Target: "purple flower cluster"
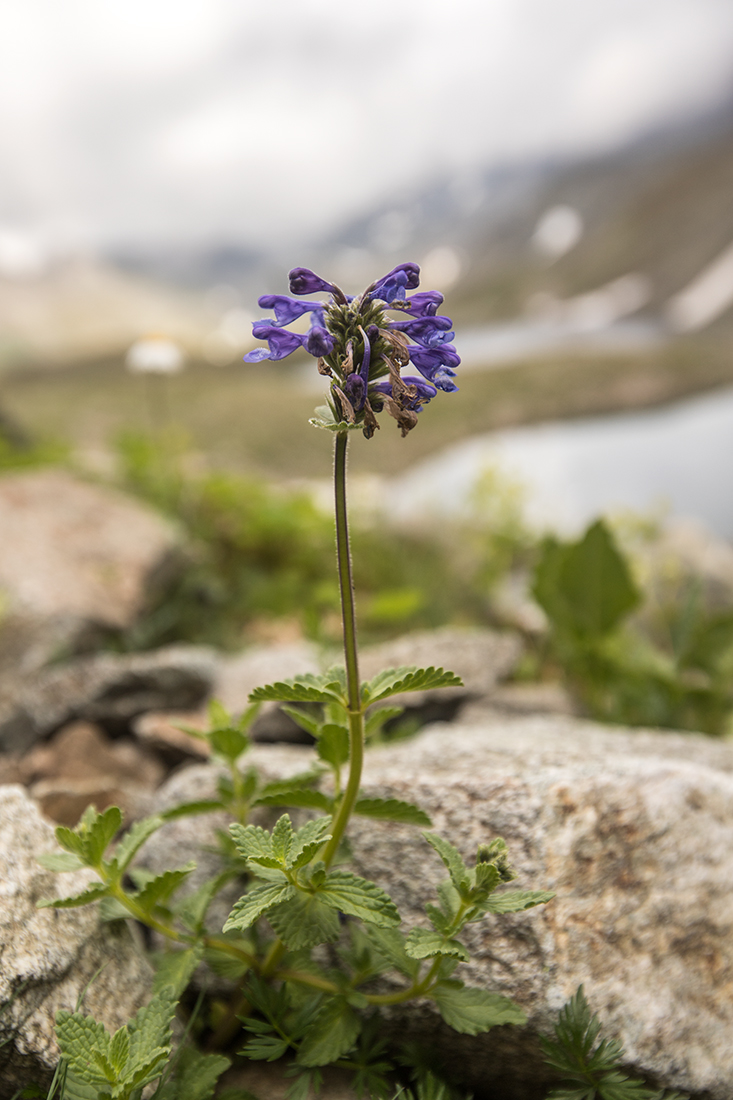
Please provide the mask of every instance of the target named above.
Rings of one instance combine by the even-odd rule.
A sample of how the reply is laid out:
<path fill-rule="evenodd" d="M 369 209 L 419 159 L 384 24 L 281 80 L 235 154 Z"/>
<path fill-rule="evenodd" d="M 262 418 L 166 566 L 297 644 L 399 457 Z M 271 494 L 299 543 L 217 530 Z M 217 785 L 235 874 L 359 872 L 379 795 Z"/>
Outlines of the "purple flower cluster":
<path fill-rule="evenodd" d="M 436 313 L 444 298 L 438 291 L 425 291 L 407 295 L 419 286 L 419 265 L 410 262 L 401 264 L 368 287 L 361 295 L 350 299 L 338 287 L 305 268 L 294 268 L 289 275 L 291 293 L 299 297 L 266 294 L 259 299 L 260 307 L 274 310 L 274 320 L 255 321 L 252 334 L 268 343 L 246 354 L 244 361 L 281 360 L 301 347 L 318 360 L 318 371 L 331 379 L 330 404 L 336 422 L 361 426 L 368 439 L 379 426 L 375 414 L 385 408 L 396 419 L 404 435 L 416 425 L 418 412 L 441 390 L 448 392 L 458 389 L 453 380 L 460 359 L 453 346 L 452 320 Z M 285 327 L 309 314 L 310 325 L 306 333 L 293 333 Z M 328 301 L 302 301 L 299 296 L 329 294 Z M 402 375 L 402 370 L 410 364 L 420 375 Z M 388 318 L 387 311 L 400 311 L 402 319 Z"/>

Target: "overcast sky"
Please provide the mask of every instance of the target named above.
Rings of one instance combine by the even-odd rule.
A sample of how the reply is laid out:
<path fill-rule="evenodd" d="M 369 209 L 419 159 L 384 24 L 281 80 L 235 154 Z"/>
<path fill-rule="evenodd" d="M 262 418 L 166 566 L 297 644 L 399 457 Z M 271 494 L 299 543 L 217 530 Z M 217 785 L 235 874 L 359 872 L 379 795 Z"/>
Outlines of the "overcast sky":
<path fill-rule="evenodd" d="M 0 47 L 0 225 L 37 232 L 57 242 L 100 244 L 131 242 L 229 240 L 259 243 L 288 236 L 309 236 L 383 198 L 430 176 L 507 158 L 607 147 L 667 117 L 695 111 L 731 90 L 733 75 L 733 2 L 729 0 L 451 0 L 266 0 L 2 0 Z"/>

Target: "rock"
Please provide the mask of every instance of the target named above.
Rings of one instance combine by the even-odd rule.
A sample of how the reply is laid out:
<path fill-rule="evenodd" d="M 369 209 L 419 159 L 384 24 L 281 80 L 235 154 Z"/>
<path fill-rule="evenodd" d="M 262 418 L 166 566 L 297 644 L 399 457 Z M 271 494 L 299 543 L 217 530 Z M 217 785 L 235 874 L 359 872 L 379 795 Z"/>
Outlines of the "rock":
<path fill-rule="evenodd" d="M 0 1094 L 11 1098 L 17 1089 L 34 1083 L 47 1087 L 59 1056 L 53 1030 L 57 1010 L 73 1010 L 89 982 L 81 1007 L 113 1031 L 125 1023 L 150 996 L 152 972 L 126 926 L 101 924 L 95 906 L 66 910 L 36 909 L 37 900 L 80 892 L 93 875 L 86 871 L 57 875 L 42 868 L 36 858 L 40 852 L 58 850 L 51 826 L 43 820 L 33 802 L 19 786 L 0 787 Z"/>
<path fill-rule="evenodd" d="M 0 751 L 24 750 L 70 721 L 81 718 L 98 723 L 115 736 L 126 732 L 135 716 L 150 710 L 188 708 L 197 705 L 210 691 L 215 677 L 216 655 L 207 648 L 181 645 L 141 654 L 123 655 L 104 653 L 83 657 L 46 669 L 22 684 L 0 706 Z"/>
<path fill-rule="evenodd" d="M 166 565 L 179 540 L 173 526 L 148 507 L 113 490 L 84 482 L 67 472 L 55 468 L 3 476 L 0 480 L 0 528 L 4 533 L 0 549 L 0 588 L 4 589 L 12 605 L 42 618 L 69 617 L 117 628 L 129 627 L 142 609 L 149 585 Z"/>
<path fill-rule="evenodd" d="M 196 711 L 170 712 L 151 711 L 141 715 L 132 722 L 133 733 L 139 742 L 151 749 L 169 764 L 174 766 L 185 761 L 209 759 L 210 749 L 208 742 L 185 732 L 181 727 L 204 730 L 208 727 L 209 721 L 205 710 L 201 709 Z"/>
<path fill-rule="evenodd" d="M 471 984 L 505 993 L 520 1003 L 528 1015 L 528 1028 L 499 1028 L 482 1037 L 457 1036 L 443 1025 L 429 1003 L 392 1009 L 394 1027 L 439 1051 L 452 1078 L 466 1088 L 515 1100 L 545 1095 L 551 1081 L 539 1053 L 537 1034 L 546 1033 L 561 1006 L 583 982 L 591 1008 L 601 1016 L 607 1036 L 620 1038 L 626 1049 L 628 1069 L 662 1086 L 721 1100 L 733 1098 L 733 997 L 733 745 L 690 734 L 615 729 L 565 716 L 500 717 L 474 724 L 433 725 L 411 740 L 374 748 L 367 755 L 363 787 L 373 796 L 413 799 L 432 816 L 434 830 L 450 839 L 470 862 L 478 843 L 502 835 L 518 872 L 517 888 L 556 890 L 555 901 L 527 913 L 498 916 L 470 926 L 464 937 L 476 960 L 457 972 Z M 356 871 L 383 885 L 400 907 L 407 927 L 425 923 L 424 908 L 445 872 L 415 828 L 356 817 L 349 827 Z M 258 746 L 251 757 L 270 776 L 303 770 L 310 758 L 309 750 L 287 746 Z M 194 769 L 198 796 L 213 788 L 214 768 L 204 764 Z M 209 844 L 211 823 L 199 818 L 190 841 Z M 192 851 L 176 849 L 176 859 L 189 859 Z"/>
<path fill-rule="evenodd" d="M 426 721 L 452 718 L 468 699 L 490 695 L 499 683 L 513 671 L 522 653 L 522 643 L 519 634 L 486 629 L 445 627 L 437 630 L 411 634 L 364 651 L 360 661 L 360 674 L 364 680 L 370 678 L 385 668 L 413 665 L 420 667 L 441 667 L 454 672 L 462 678 L 465 687 L 406 693 L 388 701 L 403 706 L 412 711 L 421 710 Z"/>

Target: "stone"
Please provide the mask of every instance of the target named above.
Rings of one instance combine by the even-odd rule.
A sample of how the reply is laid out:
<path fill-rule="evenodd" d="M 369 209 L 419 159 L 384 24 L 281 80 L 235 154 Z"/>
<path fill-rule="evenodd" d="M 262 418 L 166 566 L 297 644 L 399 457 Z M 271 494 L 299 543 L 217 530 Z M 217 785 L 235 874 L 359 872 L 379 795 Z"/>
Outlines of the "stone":
<path fill-rule="evenodd" d="M 434 724 L 412 739 L 377 747 L 367 752 L 363 787 L 369 795 L 414 800 L 432 816 L 434 830 L 452 841 L 470 862 L 479 843 L 503 835 L 519 876 L 515 887 L 556 891 L 551 903 L 525 913 L 496 916 L 471 926 L 463 936 L 474 958 L 457 972 L 471 984 L 512 996 L 528 1014 L 527 1028 L 496 1028 L 484 1037 L 457 1036 L 444 1026 L 429 1002 L 391 1009 L 393 1028 L 428 1044 L 440 1055 L 452 1081 L 478 1094 L 521 1100 L 544 1096 L 553 1082 L 539 1051 L 538 1035 L 547 1033 L 560 1008 L 582 982 L 592 1010 L 600 1015 L 606 1036 L 619 1038 L 626 1049 L 627 1070 L 660 1086 L 721 1100 L 733 1097 L 733 745 L 692 734 L 616 729 L 566 716 L 514 716 L 493 714 L 473 724 Z M 445 871 L 416 828 L 356 817 L 349 827 L 355 870 L 386 888 L 399 906 L 407 927 L 426 924 L 424 911 Z M 255 746 L 250 757 L 270 777 L 304 770 L 313 754 L 306 748 L 282 746 Z M 175 848 L 177 860 L 191 858 L 194 844 L 210 844 L 212 823 L 198 817 L 186 850 Z M 215 772 L 210 764 L 188 769 L 198 798 L 215 786 Z"/>
<path fill-rule="evenodd" d="M 44 1089 L 49 1083 L 59 1056 L 54 1034 L 55 1015 L 61 1009 L 73 1011 L 83 993 L 82 1010 L 91 1014 L 112 1032 L 125 1023 L 150 996 L 152 971 L 127 925 L 101 923 L 95 906 L 64 910 L 36 909 L 37 900 L 79 893 L 94 876 L 90 871 L 56 874 L 43 869 L 37 861 L 38 853 L 58 850 L 53 831 L 24 790 L 17 786 L 0 787 L 0 1095 L 12 1097 L 17 1089 L 35 1083 Z"/>
<path fill-rule="evenodd" d="M 54 468 L 6 475 L 0 479 L 0 528 L 4 533 L 0 549 L 0 585 L 12 605 L 42 618 L 69 617 L 121 629 L 132 624 L 143 607 L 150 584 L 165 566 L 180 542 L 174 527 L 149 507 L 114 490 L 85 482 L 65 471 Z"/>
<path fill-rule="evenodd" d="M 82 657 L 45 669 L 29 680 L 21 683 L 13 693 L 0 704 L 0 751 L 23 751 L 73 719 L 84 719 L 98 723 L 114 736 L 126 733 L 135 716 L 150 710 L 186 708 L 199 704 L 210 692 L 216 675 L 216 656 L 213 650 L 202 647 L 180 645 L 140 654 L 122 655 L 103 653 Z"/>

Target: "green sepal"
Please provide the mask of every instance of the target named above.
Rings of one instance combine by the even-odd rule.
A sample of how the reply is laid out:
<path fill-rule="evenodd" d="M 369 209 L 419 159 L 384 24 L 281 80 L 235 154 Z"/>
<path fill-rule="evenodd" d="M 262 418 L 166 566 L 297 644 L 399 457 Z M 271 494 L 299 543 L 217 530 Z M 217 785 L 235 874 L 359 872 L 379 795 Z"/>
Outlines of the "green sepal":
<path fill-rule="evenodd" d="M 423 832 L 423 836 L 439 855 L 450 875 L 451 882 L 461 897 L 465 897 L 470 889 L 471 883 L 470 873 L 458 851 L 452 844 L 436 834 Z"/>
<path fill-rule="evenodd" d="M 389 896 L 375 884 L 348 872 L 336 870 L 327 874 L 324 885 L 318 894 L 326 903 L 339 911 L 384 928 L 397 926 L 401 921 L 398 910 Z"/>
<path fill-rule="evenodd" d="M 542 891 L 509 890 L 491 896 L 483 905 L 485 910 L 492 913 L 505 913 L 523 911 L 538 905 L 547 903 L 556 896 L 554 892 Z"/>
<path fill-rule="evenodd" d="M 397 668 L 382 671 L 370 681 L 362 685 L 362 700 L 365 705 L 370 705 L 390 696 L 405 692 L 426 690 L 447 687 L 463 687 L 463 681 L 455 674 L 442 668 L 430 667 L 422 670 L 414 666 L 402 666 Z"/>
<path fill-rule="evenodd" d="M 50 907 L 58 909 L 71 908 L 79 907 L 93 903 L 108 895 L 110 887 L 103 883 L 97 883 L 91 885 L 88 889 L 77 895 L 65 898 L 57 899 L 42 899 L 35 904 L 37 908 L 46 908 Z"/>
<path fill-rule="evenodd" d="M 280 681 L 254 689 L 249 695 L 250 700 L 260 702 L 266 701 L 287 702 L 327 702 L 335 700 L 337 702 L 346 703 L 341 683 L 328 674 L 318 676 L 309 672 L 284 681 Z"/>
<path fill-rule="evenodd" d="M 243 930 L 251 926 L 259 917 L 270 909 L 291 898 L 295 893 L 295 887 L 284 881 L 280 883 L 269 883 L 256 887 L 236 902 L 224 926 L 223 931 L 238 930 Z"/>
<path fill-rule="evenodd" d="M 299 1047 L 296 1063 L 308 1067 L 320 1066 L 332 1063 L 347 1054 L 355 1044 L 361 1029 L 361 1022 L 359 1018 L 343 997 L 331 997 L 324 1004 L 315 1020 L 307 1030 Z"/>
<path fill-rule="evenodd" d="M 464 962 L 468 962 L 470 958 L 469 952 L 461 943 L 453 938 L 446 938 L 438 932 L 426 929 L 416 928 L 411 931 L 406 940 L 405 947 L 406 953 L 411 957 L 417 959 L 432 958 L 440 956 L 446 956 L 459 959 Z"/>
<path fill-rule="evenodd" d="M 435 1000 L 441 1015 L 445 1022 L 457 1032 L 474 1036 L 488 1031 L 491 1027 L 506 1024 L 522 1026 L 527 1023 L 525 1014 L 522 1009 L 508 998 L 496 993 L 472 987 L 466 987 L 462 982 L 454 980 L 443 980 L 431 991 L 430 996 Z"/>
<path fill-rule="evenodd" d="M 396 799 L 362 798 L 357 800 L 354 809 L 354 813 L 364 816 L 418 826 L 430 826 L 432 822 L 428 815 L 416 805 Z"/>
<path fill-rule="evenodd" d="M 267 918 L 276 932 L 290 950 L 298 950 L 337 940 L 340 933 L 340 924 L 337 912 L 327 903 L 320 892 L 313 894 L 290 887 L 292 893 L 289 899 L 267 912 Z"/>

